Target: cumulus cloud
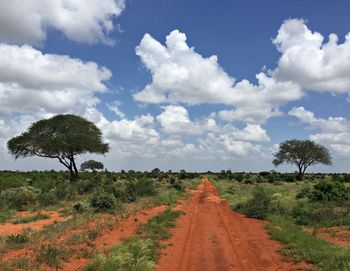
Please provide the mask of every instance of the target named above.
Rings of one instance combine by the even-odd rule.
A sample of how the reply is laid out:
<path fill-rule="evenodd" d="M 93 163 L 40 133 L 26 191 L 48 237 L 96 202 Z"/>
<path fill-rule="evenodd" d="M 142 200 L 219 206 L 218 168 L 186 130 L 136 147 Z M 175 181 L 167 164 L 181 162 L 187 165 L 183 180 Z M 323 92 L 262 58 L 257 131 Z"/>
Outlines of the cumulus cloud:
<path fill-rule="evenodd" d="M 112 103 L 108 103 L 107 105 L 108 109 L 115 113 L 119 118 L 124 118 L 125 116 L 125 114 L 120 110 L 121 102 L 117 100 L 113 101 Z"/>
<path fill-rule="evenodd" d="M 146 103 L 182 103 L 190 105 L 207 103 L 214 104 L 223 104 L 230 105 L 235 108 L 231 111 L 224 111 L 219 114 L 223 119 L 230 120 L 240 120 L 253 123 L 263 123 L 270 117 L 277 116 L 281 114 L 278 109 L 280 105 L 301 98 L 302 93 L 298 85 L 291 82 L 279 82 L 263 73 L 257 74 L 258 85 L 254 85 L 247 80 L 244 80 L 235 84 L 235 80 L 225 72 L 218 63 L 217 55 L 206 58 L 195 52 L 194 48 L 190 48 L 186 42 L 186 35 L 174 29 L 166 38 L 165 46 L 156 40 L 148 34 L 145 34 L 140 44 L 136 49 L 136 53 L 141 59 L 146 68 L 152 73 L 152 82 L 142 90 L 134 94 L 135 100 Z"/>
<path fill-rule="evenodd" d="M 310 139 L 313 140 L 330 148 L 332 152 L 339 155 L 348 156 L 350 153 L 350 122 L 348 119 L 341 117 L 328 117 L 327 119 L 319 118 L 315 117 L 314 113 L 305 109 L 304 107 L 297 107 L 290 110 L 288 114 L 297 118 L 303 123 L 308 124 L 310 128 L 316 129 L 320 131 L 320 132 L 310 135 Z"/>
<path fill-rule="evenodd" d="M 169 105 L 162 107 L 164 111 L 156 117 L 157 121 L 161 124 L 162 129 L 165 133 L 172 134 L 192 134 L 196 135 L 204 133 L 204 132 L 213 131 L 217 129 L 216 123 L 213 118 L 208 118 L 199 122 L 193 122 L 190 120 L 188 112 L 186 108 L 182 106 Z"/>
<path fill-rule="evenodd" d="M 310 30 L 303 19 L 288 19 L 281 26 L 276 37 L 273 41 L 282 55 L 278 62 L 278 67 L 272 73 L 275 78 L 281 81 L 292 81 L 300 85 L 306 90 L 321 91 L 328 91 L 334 93 L 350 93 L 350 33 L 346 34 L 344 43 L 338 43 L 338 38 L 336 34 L 330 34 L 327 42 L 322 34 Z"/>
<path fill-rule="evenodd" d="M 77 42 L 93 43 L 102 42 L 108 44 L 113 44 L 113 41 L 108 37 L 108 33 L 114 30 L 115 26 L 113 22 L 113 18 L 118 17 L 122 12 L 125 7 L 125 0 L 106 0 L 102 1 L 96 0 L 78 0 L 74 1 L 62 0 L 32 0 L 28 1 L 14 0 L 8 0 L 6 1 L 0 1 L 0 40 L 4 42 L 20 44 L 39 44 L 45 40 L 48 28 L 53 28 L 61 32 L 68 38 Z"/>
<path fill-rule="evenodd" d="M 148 103 L 183 102 L 190 104 L 211 103 L 230 103 L 234 97 L 231 88 L 235 80 L 226 74 L 217 62 L 217 57 L 213 56 L 205 58 L 195 52 L 193 48 L 189 48 L 186 42 L 186 35 L 174 29 L 166 38 L 166 46 L 164 46 L 148 34 L 145 34 L 140 44 L 136 49 L 136 53 L 141 59 L 146 68 L 150 70 L 153 79 L 151 84 L 147 85 L 144 90 L 134 95 L 135 100 Z"/>
<path fill-rule="evenodd" d="M 25 45 L 21 46 L 0 44 L 0 115 L 8 115 L 12 113 L 33 113 L 42 112 L 59 113 L 82 109 L 86 107 L 94 106 L 99 100 L 93 95 L 98 92 L 103 92 L 108 91 L 104 81 L 109 80 L 112 74 L 107 68 L 101 67 L 96 62 L 83 62 L 82 60 L 63 55 L 45 54 L 30 46 Z"/>

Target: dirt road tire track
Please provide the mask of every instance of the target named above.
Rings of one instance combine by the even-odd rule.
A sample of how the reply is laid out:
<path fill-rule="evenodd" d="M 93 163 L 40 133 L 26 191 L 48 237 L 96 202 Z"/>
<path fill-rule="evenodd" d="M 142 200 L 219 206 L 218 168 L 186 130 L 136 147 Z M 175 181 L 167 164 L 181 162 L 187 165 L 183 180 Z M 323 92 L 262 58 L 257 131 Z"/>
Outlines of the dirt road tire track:
<path fill-rule="evenodd" d="M 185 202 L 179 209 L 184 211 L 185 215 L 179 218 L 177 222 L 177 226 L 173 229 L 173 237 L 165 243 L 169 245 L 163 251 L 157 266 L 157 271 L 281 271 L 304 270 L 311 267 L 304 263 L 297 263 L 285 260 L 277 251 L 282 245 L 270 239 L 264 228 L 265 221 L 247 218 L 240 214 L 231 210 L 227 202 L 219 198 L 217 190 L 214 186 L 208 179 L 204 178 L 191 199 Z"/>

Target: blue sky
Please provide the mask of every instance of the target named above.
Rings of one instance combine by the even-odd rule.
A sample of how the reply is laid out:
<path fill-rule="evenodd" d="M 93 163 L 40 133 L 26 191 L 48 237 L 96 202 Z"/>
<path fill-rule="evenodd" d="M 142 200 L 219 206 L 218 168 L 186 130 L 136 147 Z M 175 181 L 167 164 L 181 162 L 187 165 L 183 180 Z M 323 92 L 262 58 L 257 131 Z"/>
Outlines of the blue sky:
<path fill-rule="evenodd" d="M 226 169 L 256 171 L 273 169 L 271 160 L 279 142 L 292 138 L 311 139 L 329 148 L 334 158 L 333 167 L 314 167 L 315 171 L 327 171 L 348 172 L 350 145 L 349 97 L 350 89 L 350 39 L 344 39 L 350 31 L 349 2 L 344 0 L 332 4 L 328 1 L 271 1 L 244 1 L 124 0 L 89 1 L 86 5 L 83 0 L 74 2 L 59 0 L 49 4 L 42 0 L 31 0 L 21 8 L 21 0 L 12 0 L 0 5 L 0 53 L 7 56 L 0 63 L 0 96 L 3 100 L 0 104 L 0 156 L 3 161 L 0 169 L 60 169 L 56 162 L 37 159 L 15 160 L 7 154 L 6 143 L 9 138 L 23 131 L 34 121 L 60 113 L 72 113 L 81 115 L 95 122 L 103 131 L 113 150 L 106 157 L 84 156 L 81 161 L 90 157 L 102 160 L 110 170 L 130 169 L 145 170 L 159 167 L 163 169 L 212 170 Z M 329 42 L 329 34 L 336 34 L 339 39 Z M 290 167 L 281 167 L 281 170 L 295 170 Z"/>

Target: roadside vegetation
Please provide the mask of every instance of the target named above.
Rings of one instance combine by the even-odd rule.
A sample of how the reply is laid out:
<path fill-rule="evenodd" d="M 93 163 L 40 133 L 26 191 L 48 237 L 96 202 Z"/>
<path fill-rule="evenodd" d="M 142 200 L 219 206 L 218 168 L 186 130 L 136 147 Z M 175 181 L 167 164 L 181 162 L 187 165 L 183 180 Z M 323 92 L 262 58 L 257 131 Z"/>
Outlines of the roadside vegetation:
<path fill-rule="evenodd" d="M 219 174 L 211 175 L 222 197 L 229 201 L 232 208 L 252 218 L 265 219 L 270 222 L 266 227 L 272 238 L 282 242 L 286 245 L 281 252 L 298 260 L 305 260 L 314 264 L 316 270 L 322 270 L 326 271 L 337 270 L 341 271 L 350 270 L 350 247 L 342 247 L 321 238 L 318 234 L 321 230 L 327 229 L 332 230 L 340 228 L 350 233 L 350 174 L 305 174 L 302 182 L 299 173 L 290 173 L 284 174 L 273 172 L 262 172 L 257 174 L 249 173 L 232 173 L 228 171 L 224 171 Z"/>
<path fill-rule="evenodd" d="M 159 215 L 151 219 L 145 224 L 140 225 L 137 232 L 137 235 L 131 238 L 123 240 L 122 242 L 118 244 L 111 250 L 107 256 L 104 256 L 100 254 L 96 255 L 91 264 L 84 269 L 87 271 L 104 271 L 109 270 L 132 271 L 154 271 L 161 247 L 160 242 L 162 240 L 170 239 L 171 235 L 169 229 L 175 226 L 175 221 L 181 214 L 181 212 L 168 209 Z"/>
<path fill-rule="evenodd" d="M 60 172 L 51 171 L 43 172 L 14 172 L 6 171 L 0 172 L 0 227 L 6 227 L 19 226 L 28 227 L 21 232 L 12 233 L 7 235 L 0 235 L 0 270 L 45 270 L 49 268 L 62 269 L 73 254 L 75 258 L 93 259 L 98 250 L 94 240 L 117 225 L 118 221 L 142 210 L 161 205 L 175 205 L 179 199 L 188 197 L 186 190 L 194 188 L 200 183 L 200 174 L 183 172 L 161 172 L 158 168 L 149 172 L 122 171 L 118 173 L 105 171 L 101 172 L 79 172 L 79 179 L 74 182 L 70 181 L 70 172 L 66 171 Z M 168 211 L 159 220 L 153 220 L 141 228 L 138 237 L 130 243 L 126 243 L 116 250 L 132 249 L 135 240 L 137 246 L 151 244 L 156 250 L 152 249 L 152 253 L 158 251 L 158 240 L 168 236 L 166 228 L 171 226 L 174 220 L 173 211 Z M 33 223 L 44 221 L 50 218 L 50 212 L 58 214 L 61 219 L 45 226 L 39 230 L 34 230 L 30 228 Z M 17 257 L 8 257 L 18 249 Z M 156 231 L 163 235 L 156 237 Z"/>

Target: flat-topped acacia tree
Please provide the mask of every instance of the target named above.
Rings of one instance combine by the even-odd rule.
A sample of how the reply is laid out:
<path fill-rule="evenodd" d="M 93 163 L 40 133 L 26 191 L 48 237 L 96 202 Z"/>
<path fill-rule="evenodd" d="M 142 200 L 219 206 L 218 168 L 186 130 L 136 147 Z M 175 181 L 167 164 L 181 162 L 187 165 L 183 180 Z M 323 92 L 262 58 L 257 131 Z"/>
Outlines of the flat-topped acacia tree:
<path fill-rule="evenodd" d="M 55 158 L 69 170 L 72 182 L 78 178 L 78 171 L 75 160 L 75 156 L 87 153 L 105 154 L 109 151 L 109 147 L 108 143 L 104 143 L 102 139 L 102 132 L 91 122 L 81 117 L 67 114 L 68 115 L 57 115 L 51 118 L 38 121 L 32 124 L 27 131 L 9 140 L 7 144 L 9 152 L 16 158 L 14 159 L 36 156 L 47 158 Z"/>
<path fill-rule="evenodd" d="M 318 164 L 331 165 L 332 163 L 332 158 L 327 148 L 310 140 L 300 140 L 294 139 L 282 142 L 279 146 L 278 152 L 274 154 L 275 158 L 273 161 L 273 165 L 277 166 L 284 163 L 296 165 L 298 167 L 299 179 L 304 181 L 304 176 L 306 169 L 310 166 Z"/>
<path fill-rule="evenodd" d="M 98 170 L 103 170 L 104 166 L 101 162 L 93 160 L 89 160 L 82 163 L 80 169 L 83 171 L 90 170 L 95 173 Z"/>

